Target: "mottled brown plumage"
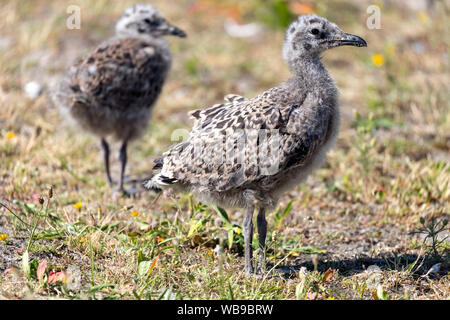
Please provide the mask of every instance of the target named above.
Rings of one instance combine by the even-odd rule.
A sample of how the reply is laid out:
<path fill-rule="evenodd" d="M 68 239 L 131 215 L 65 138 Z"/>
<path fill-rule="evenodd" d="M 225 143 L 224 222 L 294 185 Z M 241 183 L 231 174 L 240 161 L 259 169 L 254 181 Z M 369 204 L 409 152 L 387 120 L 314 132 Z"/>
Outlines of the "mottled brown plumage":
<path fill-rule="evenodd" d="M 310 172 L 324 163 L 326 153 L 335 142 L 339 124 L 338 91 L 333 80 L 320 60 L 321 53 L 327 49 L 342 45 L 366 46 L 365 41 L 357 36 L 344 33 L 335 25 L 320 17 L 310 15 L 301 17 L 288 28 L 282 54 L 293 74 L 289 80 L 253 98 L 248 99 L 233 95 L 226 97 L 227 103 L 192 112 L 195 122 L 188 140 L 173 147 L 156 161 L 156 167 L 162 170 L 146 183 L 146 187 L 156 189 L 169 185 L 180 189 L 194 192 L 201 200 L 223 206 L 246 208 L 247 212 L 244 222 L 246 272 L 253 273 L 251 241 L 253 232 L 252 215 L 256 207 L 259 211 L 257 220 L 261 252 L 260 272 L 264 266 L 264 252 L 266 229 L 265 211 L 275 207 L 282 192 L 304 180 Z"/>
<path fill-rule="evenodd" d="M 150 110 L 160 93 L 170 66 L 170 56 L 163 50 L 167 50 L 152 41 L 134 38 L 127 38 L 123 39 L 113 39 L 101 45 L 89 55 L 69 69 L 67 88 L 71 94 L 67 98 L 73 100 L 68 102 L 72 116 L 77 119 L 82 127 L 103 137 L 111 136 L 120 141 L 135 139 L 146 128 L 150 114 Z"/>
<path fill-rule="evenodd" d="M 151 110 L 160 94 L 171 65 L 171 56 L 169 48 L 163 36 L 170 34 L 185 37 L 184 32 L 168 23 L 155 8 L 149 5 L 138 4 L 126 10 L 116 25 L 116 36 L 100 45 L 92 52 L 70 67 L 54 92 L 53 97 L 62 114 L 78 123 L 83 129 L 101 137 L 105 158 L 105 164 L 108 182 L 113 183 L 109 172 L 109 146 L 105 138 L 110 137 L 123 142 L 120 154 L 120 159 L 122 164 L 119 185 L 119 189 L 124 192 L 123 185 L 123 177 L 126 161 L 126 149 L 128 141 L 138 138 L 146 128 L 151 114 Z"/>

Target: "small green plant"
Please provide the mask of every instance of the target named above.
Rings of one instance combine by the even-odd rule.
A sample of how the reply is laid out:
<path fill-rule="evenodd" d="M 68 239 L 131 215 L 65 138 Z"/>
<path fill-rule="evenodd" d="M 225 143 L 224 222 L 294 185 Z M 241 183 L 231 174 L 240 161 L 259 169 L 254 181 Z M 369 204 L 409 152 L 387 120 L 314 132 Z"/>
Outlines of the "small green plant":
<path fill-rule="evenodd" d="M 270 1 L 268 2 L 260 0 L 261 4 L 256 12 L 256 18 L 269 27 L 275 29 L 279 29 L 283 30 L 289 26 L 293 19 L 293 15 L 290 10 L 287 1 L 279 0 L 275 1 Z"/>
<path fill-rule="evenodd" d="M 357 136 L 356 138 L 355 145 L 359 152 L 359 160 L 366 174 L 370 171 L 373 161 L 371 155 L 372 150 L 375 146 L 376 140 L 371 137 L 372 133 L 375 129 L 376 125 L 373 114 L 371 112 L 367 119 L 362 118 L 357 111 L 354 113 L 355 121 L 355 127 Z"/>
<path fill-rule="evenodd" d="M 189 74 L 189 76 L 193 77 L 197 76 L 198 72 L 198 59 L 195 57 L 192 58 L 187 60 L 184 65 L 185 68 L 187 73 Z"/>
<path fill-rule="evenodd" d="M 336 300 L 327 288 L 326 289 L 325 283 L 331 281 L 332 278 L 336 271 L 331 269 L 327 269 L 323 274 L 319 272 L 315 271 L 310 273 L 303 272 L 299 273 L 300 283 L 297 285 L 295 290 L 296 298 L 300 300 L 314 300 L 318 299 L 331 300 Z"/>
<path fill-rule="evenodd" d="M 379 284 L 375 293 L 375 290 L 372 294 L 372 297 L 376 300 L 390 300 L 389 294 L 388 294 L 386 290 L 385 291 L 383 287 L 380 283 L 380 286 Z"/>
<path fill-rule="evenodd" d="M 444 232 L 448 230 L 448 220 L 446 219 L 438 221 L 437 219 L 433 218 L 427 223 L 424 217 L 420 217 L 420 222 L 422 226 L 419 230 L 413 233 L 426 234 L 422 244 L 427 252 L 427 254 L 431 254 L 432 257 L 439 260 L 441 259 L 441 251 L 445 248 L 443 244 L 444 244 L 448 237 L 446 236 L 439 240 L 439 235 Z M 432 240 L 430 245 L 428 240 Z"/>
<path fill-rule="evenodd" d="M 285 218 L 290 212 L 292 208 L 292 205 L 295 200 L 296 199 L 291 199 L 293 200 L 289 201 L 285 208 L 281 212 L 281 207 L 278 207 L 275 213 L 274 214 L 274 224 L 275 228 L 278 228 L 281 224 Z"/>
<path fill-rule="evenodd" d="M 153 260 L 153 261 L 144 257 L 141 252 L 138 257 L 138 274 L 139 276 L 142 280 L 142 286 L 139 290 L 138 292 L 134 290 L 133 289 L 133 293 L 136 299 L 141 299 L 144 293 L 144 292 L 152 281 L 153 279 L 150 277 L 154 268 L 155 268 L 156 264 L 160 258 L 161 253 L 158 254 Z"/>
<path fill-rule="evenodd" d="M 222 227 L 227 231 L 228 235 L 228 247 L 230 250 L 234 242 L 238 245 L 242 246 L 244 240 L 241 227 L 240 226 L 236 224 L 232 224 L 228 216 L 227 212 L 223 209 L 219 207 L 214 205 L 213 207 L 216 212 L 221 216 L 224 226 Z"/>
<path fill-rule="evenodd" d="M 364 281 L 361 283 L 356 280 L 355 281 L 353 284 L 353 291 L 354 289 L 357 293 L 359 297 L 359 298 L 363 298 L 367 288 L 367 283 L 368 282 Z"/>
<path fill-rule="evenodd" d="M 44 216 L 47 216 L 49 207 L 50 200 L 53 196 L 53 189 L 51 186 L 48 191 L 48 197 L 46 203 L 43 197 L 39 197 L 39 202 L 41 207 L 37 213 L 34 210 L 33 212 L 36 217 L 34 222 L 32 228 L 26 249 L 22 255 L 22 269 L 29 280 L 31 278 L 32 270 L 37 270 L 37 262 L 35 259 L 30 265 L 29 260 L 29 252 L 35 240 L 35 234 L 37 226 L 41 218 L 43 212 L 44 210 Z M 43 208 L 45 204 L 45 209 Z"/>

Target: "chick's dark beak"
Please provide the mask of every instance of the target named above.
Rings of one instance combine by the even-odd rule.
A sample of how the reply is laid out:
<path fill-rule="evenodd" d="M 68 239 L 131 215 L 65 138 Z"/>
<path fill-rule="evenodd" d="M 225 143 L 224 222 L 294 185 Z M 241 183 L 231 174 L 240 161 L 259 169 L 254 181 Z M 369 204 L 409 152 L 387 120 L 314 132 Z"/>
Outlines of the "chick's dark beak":
<path fill-rule="evenodd" d="M 350 45 L 350 46 L 365 47 L 367 46 L 367 42 L 362 38 L 358 36 L 347 33 L 344 33 L 342 37 L 338 39 L 333 40 L 336 41 L 339 46 Z"/>
<path fill-rule="evenodd" d="M 167 24 L 167 34 L 168 34 L 184 38 L 185 37 L 187 36 L 185 32 L 177 27 L 170 24 Z"/>

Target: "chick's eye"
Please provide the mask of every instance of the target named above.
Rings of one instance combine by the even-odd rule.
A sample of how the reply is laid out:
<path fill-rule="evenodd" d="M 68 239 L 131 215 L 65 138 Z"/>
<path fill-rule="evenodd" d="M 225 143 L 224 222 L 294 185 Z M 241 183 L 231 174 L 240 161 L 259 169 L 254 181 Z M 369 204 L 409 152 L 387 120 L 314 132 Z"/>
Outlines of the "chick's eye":
<path fill-rule="evenodd" d="M 147 18 L 143 20 L 145 21 L 144 22 L 150 26 L 153 27 L 155 27 L 159 25 L 159 22 L 154 20 L 151 20 Z"/>
<path fill-rule="evenodd" d="M 315 28 L 311 30 L 311 32 L 314 36 L 315 35 L 319 34 L 319 30 Z"/>

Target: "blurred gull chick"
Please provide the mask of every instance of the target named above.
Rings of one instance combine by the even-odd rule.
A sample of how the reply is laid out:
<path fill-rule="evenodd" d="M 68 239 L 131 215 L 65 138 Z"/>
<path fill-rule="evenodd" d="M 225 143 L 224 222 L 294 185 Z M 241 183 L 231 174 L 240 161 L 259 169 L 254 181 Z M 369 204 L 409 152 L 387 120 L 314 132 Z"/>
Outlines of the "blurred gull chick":
<path fill-rule="evenodd" d="M 124 175 L 127 159 L 127 146 L 128 142 L 141 136 L 148 124 L 152 109 L 161 91 L 171 64 L 171 56 L 169 47 L 163 36 L 172 35 L 180 37 L 187 36 L 183 31 L 167 22 L 157 9 L 148 4 L 138 4 L 127 9 L 117 23 L 115 29 L 116 35 L 99 46 L 92 52 L 69 68 L 62 80 L 57 85 L 52 95 L 53 100 L 65 118 L 74 120 L 84 129 L 101 138 L 101 143 L 104 153 L 104 159 L 107 178 L 110 184 L 114 183 L 110 175 L 109 158 L 109 144 L 105 138 L 109 137 L 122 142 L 119 158 L 121 163 L 120 177 L 117 190 L 125 194 L 131 194 L 123 188 L 124 180 Z"/>

